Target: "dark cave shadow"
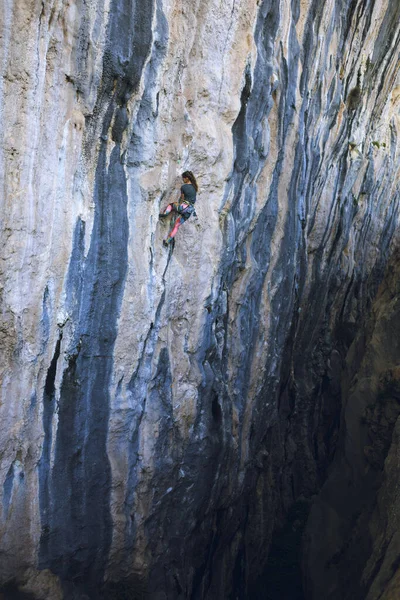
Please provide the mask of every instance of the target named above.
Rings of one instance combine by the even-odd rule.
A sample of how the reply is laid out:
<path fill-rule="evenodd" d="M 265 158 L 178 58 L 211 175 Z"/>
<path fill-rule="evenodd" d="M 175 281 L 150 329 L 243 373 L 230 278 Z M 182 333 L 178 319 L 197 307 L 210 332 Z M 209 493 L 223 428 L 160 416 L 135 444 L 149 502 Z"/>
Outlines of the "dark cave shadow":
<path fill-rule="evenodd" d="M 0 587 L 0 600 L 35 600 L 35 596 L 31 594 L 19 591 L 17 586 L 11 582 L 6 584 L 2 587 Z"/>
<path fill-rule="evenodd" d="M 303 592 L 301 564 L 302 536 L 307 521 L 310 504 L 305 501 L 297 501 L 289 511 L 284 525 L 273 534 L 267 565 L 263 573 L 249 591 L 248 598 L 252 600 L 307 600 Z"/>

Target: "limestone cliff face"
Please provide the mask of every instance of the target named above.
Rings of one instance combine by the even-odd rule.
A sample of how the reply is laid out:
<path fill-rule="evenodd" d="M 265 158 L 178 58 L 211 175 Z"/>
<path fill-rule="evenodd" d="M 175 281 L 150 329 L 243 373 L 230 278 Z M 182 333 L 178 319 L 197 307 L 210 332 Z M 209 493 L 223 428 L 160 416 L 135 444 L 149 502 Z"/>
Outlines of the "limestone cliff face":
<path fill-rule="evenodd" d="M 5 589 L 17 588 L 38 598 L 129 597 L 210 599 L 255 597 L 272 537 L 291 505 L 319 493 L 339 438 L 345 440 L 340 418 L 342 402 L 348 408 L 350 386 L 340 383 L 348 349 L 360 333 L 398 239 L 400 87 L 398 55 L 400 4 L 386 0 L 285 1 L 211 0 L 188 3 L 172 0 L 6 0 L 0 13 L 1 244 L 1 430 L 0 581 Z M 159 208 L 178 196 L 181 171 L 192 169 L 200 184 L 196 214 L 182 227 L 170 252 L 161 245 L 167 226 L 158 221 Z M 317 598 L 322 564 L 319 572 L 307 575 L 309 598 Z M 378 561 L 379 540 L 361 560 Z M 382 423 L 372 407 L 366 418 Z M 390 444 L 377 458 L 381 469 Z M 386 587 L 389 576 L 373 583 Z M 374 579 L 369 575 L 356 591 Z M 396 473 L 393 445 L 391 468 Z"/>

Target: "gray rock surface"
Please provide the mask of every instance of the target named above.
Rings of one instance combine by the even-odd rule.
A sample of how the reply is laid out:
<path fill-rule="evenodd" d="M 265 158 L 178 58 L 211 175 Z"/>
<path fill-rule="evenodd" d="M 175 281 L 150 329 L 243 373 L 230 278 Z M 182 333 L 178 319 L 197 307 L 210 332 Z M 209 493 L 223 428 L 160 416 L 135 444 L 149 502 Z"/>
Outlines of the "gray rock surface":
<path fill-rule="evenodd" d="M 165 0 L 5 0 L 0 16 L 1 321 L 0 473 L 3 492 L 0 507 L 0 586 L 42 599 L 146 597 L 153 599 L 256 598 L 272 537 L 293 505 L 314 499 L 306 532 L 304 561 L 308 597 L 319 599 L 326 559 L 339 550 L 353 523 L 347 510 L 332 545 L 322 550 L 315 541 L 315 522 L 337 527 L 324 491 L 338 472 L 340 485 L 359 484 L 354 503 L 368 490 L 366 517 L 372 531 L 354 572 L 353 597 L 368 592 L 368 600 L 391 597 L 389 530 L 396 531 L 395 515 L 381 534 L 379 505 L 395 508 L 397 468 L 396 355 L 389 339 L 396 312 L 384 296 L 386 268 L 398 244 L 400 87 L 399 69 L 400 3 L 359 0 L 310 1 L 232 0 L 185 3 Z M 195 217 L 183 225 L 170 252 L 161 245 L 168 226 L 157 219 L 161 207 L 179 195 L 180 173 L 189 168 L 197 175 L 200 187 Z M 383 440 L 367 452 L 357 419 L 366 419 L 362 435 L 384 429 Z M 351 477 L 338 463 L 352 443 L 358 444 Z M 363 397 L 368 370 L 374 371 L 374 384 Z M 388 415 L 374 404 L 377 397 L 388 400 Z M 358 441 L 347 437 L 351 421 Z M 335 583 L 329 597 L 342 598 Z M 375 470 L 371 481 L 365 474 L 365 467 Z M 378 339 L 366 347 L 372 330 Z"/>

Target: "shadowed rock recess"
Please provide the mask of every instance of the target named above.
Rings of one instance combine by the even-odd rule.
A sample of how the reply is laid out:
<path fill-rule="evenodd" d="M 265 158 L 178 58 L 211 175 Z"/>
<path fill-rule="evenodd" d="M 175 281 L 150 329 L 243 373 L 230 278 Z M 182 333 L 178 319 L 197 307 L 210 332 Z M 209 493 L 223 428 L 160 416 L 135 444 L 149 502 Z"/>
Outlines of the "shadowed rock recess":
<path fill-rule="evenodd" d="M 0 13 L 1 350 L 0 454 L 0 598 L 48 600 L 391 600 L 400 598 L 400 242 L 398 233 L 400 192 L 400 2 L 392 0 L 192 0 L 4 0 Z M 180 173 L 192 169 L 200 183 L 196 215 L 184 224 L 169 251 L 161 245 L 169 224 L 158 221 L 159 210 L 179 195 Z"/>

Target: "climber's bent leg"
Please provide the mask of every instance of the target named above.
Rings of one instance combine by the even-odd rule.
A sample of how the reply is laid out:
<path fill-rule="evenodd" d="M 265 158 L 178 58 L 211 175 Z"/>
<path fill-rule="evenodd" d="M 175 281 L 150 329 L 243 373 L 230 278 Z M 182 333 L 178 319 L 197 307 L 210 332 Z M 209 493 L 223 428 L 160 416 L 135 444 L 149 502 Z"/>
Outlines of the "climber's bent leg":
<path fill-rule="evenodd" d="M 176 218 L 176 219 L 172 224 L 171 230 L 170 231 L 165 241 L 168 243 L 174 238 L 180 226 L 184 223 L 186 219 L 181 215 Z"/>
<path fill-rule="evenodd" d="M 159 216 L 162 217 L 166 216 L 170 214 L 172 210 L 176 210 L 175 205 L 174 203 L 170 203 L 163 211 L 159 213 Z"/>

